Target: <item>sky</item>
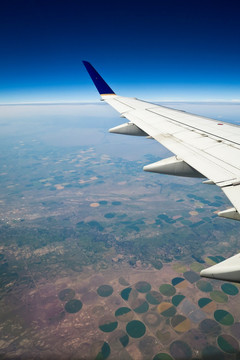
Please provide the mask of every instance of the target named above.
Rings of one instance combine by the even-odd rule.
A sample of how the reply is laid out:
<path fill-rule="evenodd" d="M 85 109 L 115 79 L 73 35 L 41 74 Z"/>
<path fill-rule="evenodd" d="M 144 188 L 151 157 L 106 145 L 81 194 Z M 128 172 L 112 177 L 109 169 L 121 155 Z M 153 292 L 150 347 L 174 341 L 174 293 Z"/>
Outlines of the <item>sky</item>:
<path fill-rule="evenodd" d="M 1 2 L 0 21 L 0 103 L 37 102 L 67 102 L 98 101 L 99 97 L 83 65 L 82 60 L 90 61 L 118 95 L 131 96 L 156 101 L 240 101 L 240 49 L 239 44 L 240 34 L 238 1 L 172 0 L 145 1 L 125 0 L 120 1 L 44 0 L 10 0 Z"/>

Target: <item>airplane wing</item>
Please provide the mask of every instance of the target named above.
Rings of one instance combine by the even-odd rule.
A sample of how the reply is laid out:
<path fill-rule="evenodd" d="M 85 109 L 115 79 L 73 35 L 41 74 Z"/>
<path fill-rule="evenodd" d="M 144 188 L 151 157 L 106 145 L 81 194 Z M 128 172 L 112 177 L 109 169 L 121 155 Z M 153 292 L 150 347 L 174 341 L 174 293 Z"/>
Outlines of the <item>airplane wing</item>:
<path fill-rule="evenodd" d="M 175 156 L 145 166 L 143 170 L 147 171 L 171 175 L 206 178 L 205 183 L 219 186 L 232 203 L 234 207 L 218 213 L 219 216 L 240 221 L 240 127 L 235 125 L 220 121 L 215 120 L 143 101 L 135 98 L 123 97 L 116 94 L 102 78 L 89 62 L 83 61 L 88 72 L 101 96 L 102 100 L 106 102 L 121 114 L 121 118 L 125 118 L 129 121 L 108 131 L 112 133 L 141 136 L 146 136 L 156 140 L 172 152 Z M 231 281 L 240 282 L 240 257 L 233 256 L 222 263 L 213 266 L 201 272 L 201 276 Z M 230 266 L 231 271 L 228 271 Z"/>

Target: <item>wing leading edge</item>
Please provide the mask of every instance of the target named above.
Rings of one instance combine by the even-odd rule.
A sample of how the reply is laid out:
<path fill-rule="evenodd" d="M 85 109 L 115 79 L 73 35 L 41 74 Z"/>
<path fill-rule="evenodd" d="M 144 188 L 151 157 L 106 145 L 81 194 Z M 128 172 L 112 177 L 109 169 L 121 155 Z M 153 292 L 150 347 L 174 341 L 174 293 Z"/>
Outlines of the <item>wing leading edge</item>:
<path fill-rule="evenodd" d="M 89 62 L 83 62 L 86 68 L 102 98 L 106 102 L 121 114 L 121 118 L 126 118 L 128 122 L 109 130 L 109 132 L 128 135 L 143 136 L 155 139 L 172 152 L 175 156 L 145 166 L 143 170 L 159 173 L 180 176 L 199 177 L 206 178 L 205 183 L 219 186 L 232 203 L 234 207 L 217 213 L 219 216 L 236 220 L 240 220 L 240 127 L 238 126 L 196 115 L 139 100 L 135 98 L 124 97 L 116 95 L 113 91 L 93 67 Z M 221 263 L 204 270 L 201 272 L 201 276 L 230 281 L 240 282 L 240 256 L 234 256 Z"/>

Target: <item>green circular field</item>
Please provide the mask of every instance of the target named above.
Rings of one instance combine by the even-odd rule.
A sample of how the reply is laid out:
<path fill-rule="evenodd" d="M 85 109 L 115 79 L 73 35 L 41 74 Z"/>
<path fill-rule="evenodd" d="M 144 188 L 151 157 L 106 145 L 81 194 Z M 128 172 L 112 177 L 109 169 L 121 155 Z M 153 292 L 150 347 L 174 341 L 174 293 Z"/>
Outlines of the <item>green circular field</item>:
<path fill-rule="evenodd" d="M 182 315 L 176 315 L 172 317 L 171 321 L 171 325 L 173 329 L 177 332 L 182 333 L 188 331 L 191 327 L 191 321 L 189 319 Z"/>
<path fill-rule="evenodd" d="M 153 290 L 146 294 L 146 300 L 152 305 L 157 305 L 161 303 L 162 299 L 162 295 L 158 292 Z"/>
<path fill-rule="evenodd" d="M 119 201 L 114 201 L 113 200 L 112 205 L 117 206 L 121 205 L 121 202 Z"/>
<path fill-rule="evenodd" d="M 218 345 L 220 348 L 222 350 L 227 353 L 232 354 L 238 353 L 239 349 L 239 346 L 237 340 L 233 338 L 233 337 L 229 335 L 223 334 L 224 335 L 220 335 L 217 340 Z"/>
<path fill-rule="evenodd" d="M 110 219 L 114 218 L 116 215 L 115 213 L 106 213 L 104 216 L 105 218 Z"/>
<path fill-rule="evenodd" d="M 117 309 L 115 313 L 115 317 L 120 321 L 127 322 L 131 320 L 132 320 L 133 316 L 133 313 L 131 309 L 126 307 L 122 307 L 118 309 Z"/>
<path fill-rule="evenodd" d="M 199 274 L 193 271 L 187 271 L 183 273 L 184 278 L 192 284 L 198 281 L 200 278 Z"/>
<path fill-rule="evenodd" d="M 173 360 L 173 358 L 168 354 L 164 353 L 160 353 L 156 355 L 155 355 L 153 359 L 154 360 Z"/>
<path fill-rule="evenodd" d="M 82 302 L 79 300 L 77 299 L 73 299 L 69 301 L 65 304 L 65 308 L 66 312 L 71 313 L 76 313 L 81 310 L 82 306 Z"/>
<path fill-rule="evenodd" d="M 222 284 L 221 288 L 223 292 L 229 295 L 232 295 L 233 296 L 238 294 L 239 292 L 238 288 L 234 285 L 230 283 L 226 283 Z"/>
<path fill-rule="evenodd" d="M 104 332 L 110 332 L 114 331 L 117 327 L 118 326 L 118 322 L 116 320 L 113 316 L 108 316 L 101 318 L 99 322 L 99 329 Z"/>
<path fill-rule="evenodd" d="M 183 301 L 185 297 L 186 296 L 182 295 L 178 294 L 180 295 L 176 295 L 172 297 L 172 302 L 174 306 L 178 306 L 182 301 L 182 299 Z"/>
<path fill-rule="evenodd" d="M 183 273 L 187 270 L 186 266 L 182 263 L 173 263 L 172 268 L 178 273 Z"/>
<path fill-rule="evenodd" d="M 224 303 L 228 302 L 228 298 L 226 294 L 221 291 L 216 290 L 211 292 L 210 291 L 210 295 L 211 299 L 219 303 Z"/>
<path fill-rule="evenodd" d="M 107 297 L 111 295 L 112 295 L 113 291 L 113 288 L 109 285 L 101 285 L 97 290 L 98 295 L 102 297 Z"/>
<path fill-rule="evenodd" d="M 106 200 L 102 200 L 98 202 L 100 205 L 107 205 L 108 202 Z"/>
<path fill-rule="evenodd" d="M 131 293 L 132 289 L 133 288 L 129 287 L 124 289 L 121 291 L 121 297 L 126 301 L 128 301 L 130 293 Z"/>
<path fill-rule="evenodd" d="M 178 340 L 171 343 L 170 348 L 170 353 L 175 360 L 190 360 L 192 357 L 192 351 L 188 344 L 182 341 Z"/>
<path fill-rule="evenodd" d="M 212 302 L 212 300 L 208 298 L 201 298 L 200 300 L 199 298 L 198 304 L 200 308 L 202 308 L 206 306 L 207 305 Z"/>
<path fill-rule="evenodd" d="M 204 360 L 223 360 L 225 359 L 224 355 L 219 349 L 214 346 L 211 345 L 207 345 L 202 351 L 202 355 L 201 359 Z"/>
<path fill-rule="evenodd" d="M 163 295 L 168 296 L 173 296 L 176 292 L 176 290 L 172 285 L 168 284 L 162 284 L 159 288 L 159 290 Z"/>
<path fill-rule="evenodd" d="M 75 294 L 75 291 L 71 289 L 67 288 L 68 289 L 63 289 L 63 290 L 59 292 L 58 296 L 61 301 L 68 301 L 74 298 Z"/>
<path fill-rule="evenodd" d="M 210 284 L 212 283 L 210 283 L 205 280 L 199 280 L 196 284 L 196 285 L 200 291 L 201 290 L 203 292 L 211 292 L 213 289 L 212 285 Z"/>
<path fill-rule="evenodd" d="M 221 332 L 221 328 L 219 324 L 214 320 L 210 319 L 205 319 L 200 323 L 199 328 L 202 332 L 204 334 L 208 336 L 212 336 L 214 337 L 218 336 Z"/>
<path fill-rule="evenodd" d="M 128 323 L 126 327 L 126 332 L 127 330 L 128 335 L 134 338 L 138 338 L 142 337 L 145 333 L 146 332 L 146 328 L 144 324 L 140 321 L 136 320 L 132 320 L 132 321 Z"/>
<path fill-rule="evenodd" d="M 201 264 L 197 262 L 195 262 L 190 265 L 190 269 L 195 272 L 199 272 L 204 269 L 204 266 Z"/>
<path fill-rule="evenodd" d="M 142 293 L 146 293 L 150 291 L 151 290 L 151 286 L 148 282 L 144 281 L 139 281 L 141 282 L 136 283 L 135 287 L 138 292 Z"/>
<path fill-rule="evenodd" d="M 214 312 L 214 316 L 215 320 L 219 322 L 220 324 L 228 326 L 232 325 L 234 323 L 234 319 L 232 315 L 228 312 L 224 310 L 217 310 Z"/>

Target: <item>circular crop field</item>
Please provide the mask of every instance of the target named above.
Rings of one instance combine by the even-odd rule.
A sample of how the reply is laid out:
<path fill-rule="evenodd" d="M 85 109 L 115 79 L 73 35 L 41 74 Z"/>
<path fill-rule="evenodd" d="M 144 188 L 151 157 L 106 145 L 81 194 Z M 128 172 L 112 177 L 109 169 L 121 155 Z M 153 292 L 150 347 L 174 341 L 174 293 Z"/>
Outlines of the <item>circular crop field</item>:
<path fill-rule="evenodd" d="M 149 308 L 149 306 L 148 302 L 143 299 L 135 299 L 131 304 L 132 309 L 133 307 L 134 312 L 139 313 L 139 314 L 147 312 Z"/>
<path fill-rule="evenodd" d="M 182 301 L 185 297 L 186 296 L 182 295 L 178 294 L 180 295 L 176 295 L 172 297 L 172 302 L 174 306 L 178 306 Z"/>
<path fill-rule="evenodd" d="M 200 300 L 199 298 L 198 304 L 201 309 L 204 309 L 202 310 L 209 313 L 213 313 L 216 309 L 216 305 L 215 302 L 212 301 L 214 300 L 207 298 L 201 298 Z"/>
<path fill-rule="evenodd" d="M 199 328 L 202 332 L 204 334 L 207 336 L 214 336 L 214 337 L 218 336 L 221 332 L 221 327 L 215 320 L 209 319 L 205 319 L 200 323 Z"/>
<path fill-rule="evenodd" d="M 199 274 L 193 271 L 187 271 L 186 273 L 185 271 L 183 275 L 186 280 L 193 284 L 193 283 L 197 282 L 200 278 Z"/>
<path fill-rule="evenodd" d="M 128 323 L 126 327 L 126 332 L 127 330 L 128 335 L 134 338 L 138 338 L 142 337 L 145 333 L 146 332 L 146 328 L 144 324 L 140 321 L 136 320 L 132 320 L 132 321 Z"/>
<path fill-rule="evenodd" d="M 75 291 L 71 289 L 67 288 L 68 289 L 63 289 L 63 290 L 59 292 L 58 296 L 61 301 L 68 301 L 74 298 L 75 294 Z"/>
<path fill-rule="evenodd" d="M 220 324 L 228 326 L 232 325 L 234 323 L 234 319 L 232 315 L 228 312 L 224 310 L 216 310 L 214 313 L 214 317 Z"/>
<path fill-rule="evenodd" d="M 160 286 L 159 289 L 159 290 L 163 295 L 168 296 L 173 296 L 176 292 L 176 290 L 172 285 L 168 284 L 164 284 Z"/>
<path fill-rule="evenodd" d="M 239 292 L 238 288 L 234 285 L 230 283 L 226 283 L 222 284 L 221 288 L 223 292 L 229 295 L 232 295 L 233 296 L 238 294 Z"/>
<path fill-rule="evenodd" d="M 184 273 L 187 269 L 185 265 L 181 263 L 173 263 L 172 268 L 178 273 Z"/>
<path fill-rule="evenodd" d="M 200 291 L 201 290 L 203 292 L 211 292 L 213 289 L 212 285 L 210 285 L 212 284 L 204 280 L 199 280 L 196 284 L 196 285 Z"/>
<path fill-rule="evenodd" d="M 133 316 L 133 313 L 131 309 L 126 307 L 122 307 L 118 309 L 117 309 L 115 313 L 116 318 L 120 321 L 127 322 L 131 320 L 132 320 Z"/>
<path fill-rule="evenodd" d="M 113 200 L 112 205 L 117 206 L 121 205 L 121 202 L 119 201 L 114 201 Z"/>
<path fill-rule="evenodd" d="M 129 286 L 129 283 L 122 277 L 120 277 L 119 280 L 119 284 L 123 286 Z"/>
<path fill-rule="evenodd" d="M 103 205 L 107 205 L 108 202 L 106 200 L 102 200 L 98 202 L 100 203 L 98 204 Z"/>
<path fill-rule="evenodd" d="M 195 262 L 190 265 L 190 269 L 195 272 L 199 272 L 204 269 L 204 266 L 201 264 L 197 262 Z"/>
<path fill-rule="evenodd" d="M 136 283 L 135 287 L 138 292 L 142 293 L 146 293 L 150 291 L 151 290 L 151 286 L 148 282 L 144 281 L 139 281 L 141 282 Z"/>
<path fill-rule="evenodd" d="M 114 218 L 116 214 L 114 213 L 106 213 L 104 216 L 105 218 L 110 219 Z"/>
<path fill-rule="evenodd" d="M 186 288 L 188 284 L 186 280 L 185 279 L 180 277 L 175 277 L 177 278 L 173 278 L 172 281 L 172 285 L 176 287 L 178 289 L 182 289 Z"/>
<path fill-rule="evenodd" d="M 111 295 L 112 295 L 113 291 L 113 288 L 109 285 L 101 285 L 97 290 L 98 295 L 102 297 L 107 297 Z"/>
<path fill-rule="evenodd" d="M 147 313 L 143 315 L 143 320 L 146 325 L 150 327 L 155 327 L 159 325 L 161 321 L 161 319 L 158 313 L 154 312 L 147 312 Z"/>
<path fill-rule="evenodd" d="M 229 335 L 223 334 L 224 335 L 220 335 L 217 340 L 218 345 L 220 348 L 222 350 L 227 353 L 232 354 L 238 353 L 239 349 L 239 346 L 237 340 L 233 338 L 233 337 Z"/>
<path fill-rule="evenodd" d="M 169 354 L 165 353 L 160 353 L 156 355 L 155 355 L 153 359 L 154 360 L 173 360 L 173 359 Z"/>
<path fill-rule="evenodd" d="M 178 340 L 171 343 L 170 348 L 170 353 L 173 357 L 176 360 L 182 360 L 182 359 L 186 360 L 190 360 L 192 357 L 192 351 L 188 344 L 182 341 Z"/>
<path fill-rule="evenodd" d="M 65 308 L 66 312 L 71 313 L 76 313 L 81 310 L 82 306 L 82 302 L 79 300 L 77 299 L 73 299 L 69 301 L 65 304 Z"/>
<path fill-rule="evenodd" d="M 175 315 L 171 320 L 171 325 L 176 332 L 180 332 L 180 333 L 188 331 L 191 327 L 191 321 L 189 319 L 182 315 Z"/>
<path fill-rule="evenodd" d="M 139 349 L 143 355 L 144 354 L 147 358 L 151 357 L 149 356 L 154 354 L 154 347 L 157 343 L 157 340 L 152 336 L 144 336 L 139 342 Z"/>
<path fill-rule="evenodd" d="M 99 322 L 99 329 L 104 332 L 110 332 L 114 331 L 117 327 L 118 326 L 118 322 L 116 320 L 113 316 L 106 316 L 102 318 L 101 318 Z"/>
<path fill-rule="evenodd" d="M 162 299 L 162 295 L 158 292 L 153 290 L 146 294 L 146 300 L 152 305 L 157 305 L 161 303 Z"/>
<path fill-rule="evenodd" d="M 159 339 L 162 344 L 168 344 L 170 341 L 171 337 L 171 333 L 168 331 L 161 330 L 157 330 L 156 335 L 158 339 Z"/>
<path fill-rule="evenodd" d="M 219 303 L 224 303 L 228 302 L 228 296 L 224 293 L 221 291 L 216 290 L 211 292 L 210 291 L 210 295 L 211 299 Z"/>
<path fill-rule="evenodd" d="M 121 291 L 121 297 L 126 301 L 128 301 L 130 294 L 132 290 L 132 289 L 133 288 L 129 287 L 124 289 Z"/>
<path fill-rule="evenodd" d="M 107 342 L 99 341 L 92 344 L 91 349 L 91 359 L 100 360 L 106 360 L 109 356 L 111 351 L 110 348 L 109 344 Z"/>
<path fill-rule="evenodd" d="M 158 305 L 157 309 L 158 313 L 160 313 L 162 316 L 166 317 L 170 317 L 174 316 L 176 312 L 176 308 L 170 303 L 166 302 L 162 302 L 162 303 Z"/>
<path fill-rule="evenodd" d="M 217 348 L 215 346 L 209 345 L 205 347 L 202 352 L 202 356 L 201 359 L 204 360 L 224 360 L 225 358 L 225 357 L 222 351 L 221 351 Z"/>

